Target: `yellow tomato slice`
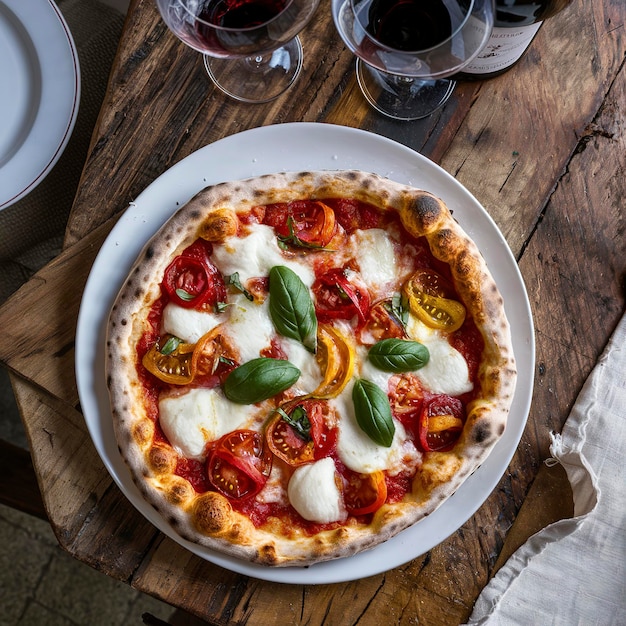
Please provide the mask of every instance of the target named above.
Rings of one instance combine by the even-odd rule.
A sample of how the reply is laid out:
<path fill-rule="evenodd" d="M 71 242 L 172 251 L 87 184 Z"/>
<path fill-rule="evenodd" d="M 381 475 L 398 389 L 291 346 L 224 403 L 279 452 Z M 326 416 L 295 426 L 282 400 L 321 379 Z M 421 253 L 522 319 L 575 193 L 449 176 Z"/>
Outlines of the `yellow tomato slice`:
<path fill-rule="evenodd" d="M 318 330 L 318 348 L 316 357 L 323 373 L 323 379 L 319 386 L 311 395 L 318 398 L 329 398 L 336 397 L 344 388 L 353 375 L 355 358 L 355 350 L 351 341 L 332 325 L 319 325 Z"/>
<path fill-rule="evenodd" d="M 143 357 L 142 362 L 145 368 L 156 377 L 169 384 L 184 385 L 189 383 L 193 380 L 194 374 L 192 363 L 194 344 L 186 343 L 174 337 L 167 335 L 158 340 Z"/>
<path fill-rule="evenodd" d="M 463 424 L 462 420 L 450 414 L 443 415 L 428 416 L 428 431 L 431 433 L 441 432 L 452 429 L 459 430 L 463 428 Z"/>
<path fill-rule="evenodd" d="M 462 326 L 466 315 L 465 307 L 456 300 L 442 295 L 447 292 L 444 286 L 444 279 L 435 273 L 419 270 L 403 285 L 403 291 L 408 301 L 410 310 L 418 319 L 431 328 L 448 332 L 453 332 Z"/>

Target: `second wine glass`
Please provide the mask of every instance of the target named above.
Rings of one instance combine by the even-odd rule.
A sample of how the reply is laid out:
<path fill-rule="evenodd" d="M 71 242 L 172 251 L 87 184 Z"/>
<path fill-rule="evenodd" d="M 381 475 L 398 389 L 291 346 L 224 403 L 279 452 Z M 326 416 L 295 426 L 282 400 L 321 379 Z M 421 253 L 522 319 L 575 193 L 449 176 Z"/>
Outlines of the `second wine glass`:
<path fill-rule="evenodd" d="M 168 28 L 180 39 L 192 48 L 204 54 L 204 65 L 211 79 L 226 94 L 240 101 L 258 103 L 271 101 L 286 91 L 296 79 L 302 66 L 302 47 L 297 35 L 310 19 L 319 4 L 319 0 L 156 0 L 161 15 Z"/>
<path fill-rule="evenodd" d="M 445 103 L 453 91 L 455 83 L 447 78 L 459 71 L 477 55 L 487 42 L 493 26 L 494 0 L 332 0 L 332 11 L 337 30 L 348 47 L 357 57 L 357 78 L 362 92 L 373 107 L 388 116 L 402 120 L 425 118 Z"/>

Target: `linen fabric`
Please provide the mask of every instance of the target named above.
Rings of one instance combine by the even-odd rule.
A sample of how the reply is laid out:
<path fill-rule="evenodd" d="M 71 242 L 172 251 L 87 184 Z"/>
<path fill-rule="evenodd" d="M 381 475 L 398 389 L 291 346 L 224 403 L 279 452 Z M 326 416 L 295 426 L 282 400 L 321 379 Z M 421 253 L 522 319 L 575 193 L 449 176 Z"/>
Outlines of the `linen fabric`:
<path fill-rule="evenodd" d="M 619 323 L 602 355 L 580 393 L 560 435 L 552 433 L 551 463 L 562 463 L 572 487 L 574 503 L 574 517 L 555 522 L 533 536 L 514 553 L 479 596 L 467 625 L 507 626 L 524 624 L 573 626 L 577 624 L 626 625 L 626 386 L 626 314 Z"/>

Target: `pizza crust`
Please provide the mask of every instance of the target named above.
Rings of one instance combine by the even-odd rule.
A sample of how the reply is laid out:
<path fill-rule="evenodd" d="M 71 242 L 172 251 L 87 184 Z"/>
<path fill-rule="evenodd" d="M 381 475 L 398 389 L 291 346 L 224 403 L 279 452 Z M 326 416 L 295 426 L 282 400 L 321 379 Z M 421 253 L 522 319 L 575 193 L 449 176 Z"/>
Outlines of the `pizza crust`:
<path fill-rule="evenodd" d="M 173 215 L 144 248 L 121 289 L 110 315 L 106 349 L 107 384 L 110 392 L 112 416 L 120 453 L 144 496 L 181 537 L 232 556 L 272 566 L 303 565 L 351 555 L 381 543 L 423 518 L 443 503 L 484 460 L 503 433 L 515 389 L 516 371 L 508 323 L 499 291 L 477 247 L 454 220 L 443 202 L 428 192 L 408 187 L 370 173 L 354 171 L 270 174 L 249 180 L 223 183 L 203 189 Z M 483 336 L 485 347 L 478 375 L 483 394 L 468 406 L 468 418 L 461 438 L 451 452 L 429 453 L 404 503 L 382 505 L 368 526 L 354 523 L 310 537 L 296 529 L 284 536 L 255 528 L 248 518 L 234 511 L 225 497 L 213 491 L 198 495 L 187 481 L 173 474 L 177 454 L 166 445 L 152 445 L 153 423 L 146 411 L 135 363 L 135 346 L 146 328 L 145 314 L 160 294 L 159 281 L 171 259 L 194 241 L 200 233 L 218 243 L 233 232 L 233 215 L 255 206 L 301 199 L 321 199 L 334 197 L 356 198 L 384 209 L 397 210 L 407 230 L 416 237 L 425 236 L 434 256 L 450 266 L 457 288 Z"/>

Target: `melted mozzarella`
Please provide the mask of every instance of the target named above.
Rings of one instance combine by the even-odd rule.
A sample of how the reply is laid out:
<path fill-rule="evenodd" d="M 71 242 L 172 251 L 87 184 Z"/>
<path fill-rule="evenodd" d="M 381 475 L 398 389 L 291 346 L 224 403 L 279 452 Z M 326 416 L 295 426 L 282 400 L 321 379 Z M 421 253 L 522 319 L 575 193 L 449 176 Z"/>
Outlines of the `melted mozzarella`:
<path fill-rule="evenodd" d="M 456 396 L 473 390 L 473 384 L 469 378 L 469 370 L 464 357 L 457 350 L 453 348 L 445 337 L 437 331 L 429 328 L 411 314 L 407 324 L 407 334 L 413 339 L 423 344 L 428 348 L 430 355 L 428 363 L 422 368 L 414 372 L 427 389 L 435 393 L 441 393 Z"/>
<path fill-rule="evenodd" d="M 192 389 L 180 396 L 163 397 L 159 402 L 160 423 L 166 436 L 173 447 L 177 449 L 185 456 L 191 458 L 203 458 L 206 443 L 216 440 L 223 435 L 248 423 L 255 409 L 253 405 L 237 405 L 227 400 L 218 389 Z"/>
<path fill-rule="evenodd" d="M 225 331 L 238 349 L 240 354 L 240 359 L 242 363 L 259 357 L 261 350 L 270 346 L 271 340 L 275 333 L 268 309 L 269 304 L 268 300 L 261 304 L 247 300 L 243 294 L 238 294 L 230 297 L 231 304 L 228 308 L 229 318 Z"/>
<path fill-rule="evenodd" d="M 198 311 L 181 307 L 171 302 L 164 307 L 162 322 L 162 332 L 172 334 L 186 342 L 191 343 L 195 343 L 206 333 L 211 330 L 225 319 L 223 316 L 203 311 Z"/>
<path fill-rule="evenodd" d="M 322 380 L 320 368 L 314 355 L 305 348 L 299 341 L 289 338 L 281 337 L 281 345 L 287 356 L 288 361 L 297 367 L 301 372 L 301 376 L 295 384 L 294 389 L 297 393 L 309 393 L 313 391 L 318 387 Z"/>
<path fill-rule="evenodd" d="M 316 462 L 298 467 L 294 472 L 288 484 L 288 493 L 289 501 L 299 514 L 306 520 L 318 523 L 328 523 L 345 519 L 346 513 L 341 493 L 336 482 L 336 472 L 334 460 L 329 456 Z"/>
<path fill-rule="evenodd" d="M 237 272 L 242 283 L 253 277 L 267 277 L 271 268 L 280 265 L 286 266 L 293 270 L 307 286 L 311 287 L 315 278 L 314 272 L 306 265 L 295 260 L 286 258 L 277 243 L 276 235 L 272 227 L 261 224 L 255 224 L 250 227 L 250 234 L 246 237 L 234 236 L 226 239 L 223 245 L 215 247 L 212 257 L 224 276 Z"/>
<path fill-rule="evenodd" d="M 386 231 L 381 229 L 368 229 L 366 230 L 356 230 L 351 237 L 351 241 L 361 277 L 372 291 L 377 292 L 384 291 L 387 284 L 396 280 L 397 268 L 393 242 L 389 237 Z"/>

